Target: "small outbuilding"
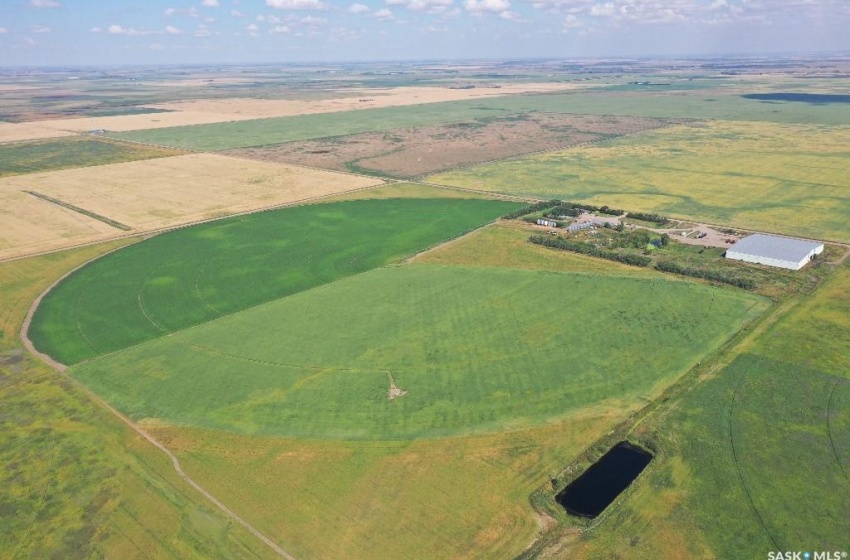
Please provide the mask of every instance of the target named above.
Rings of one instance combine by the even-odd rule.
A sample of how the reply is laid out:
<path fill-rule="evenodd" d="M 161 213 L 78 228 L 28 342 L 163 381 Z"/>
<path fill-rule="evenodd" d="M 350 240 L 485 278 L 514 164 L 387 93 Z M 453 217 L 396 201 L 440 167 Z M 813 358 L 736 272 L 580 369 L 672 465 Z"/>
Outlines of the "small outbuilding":
<path fill-rule="evenodd" d="M 771 235 L 761 234 L 754 234 L 742 239 L 730 247 L 725 254 L 726 258 L 794 270 L 799 270 L 817 255 L 821 254 L 824 249 L 823 243 Z"/>
<path fill-rule="evenodd" d="M 540 225 L 550 227 L 557 227 L 557 222 L 553 220 L 543 219 L 545 218 L 540 218 L 536 220 L 537 225 Z"/>

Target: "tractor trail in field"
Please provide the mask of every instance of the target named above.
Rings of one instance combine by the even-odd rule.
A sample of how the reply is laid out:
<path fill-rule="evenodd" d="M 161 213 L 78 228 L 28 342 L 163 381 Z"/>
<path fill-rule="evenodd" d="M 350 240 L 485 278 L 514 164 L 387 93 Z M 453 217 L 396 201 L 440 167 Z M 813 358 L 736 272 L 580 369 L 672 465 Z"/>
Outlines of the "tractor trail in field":
<path fill-rule="evenodd" d="M 69 375 L 66 371 L 67 367 L 37 350 L 28 336 L 29 327 L 36 309 L 47 294 L 64 279 L 89 263 L 121 248 L 119 247 L 82 264 L 63 275 L 44 290 L 33 302 L 29 309 L 21 327 L 20 336 L 22 342 L 27 350 L 62 375 L 97 404 L 105 409 L 162 452 L 169 458 L 176 473 L 192 487 L 228 517 L 242 526 L 280 556 L 288 560 L 296 560 L 294 556 L 288 553 L 228 507 L 187 474 L 183 469 L 177 457 L 161 443 L 145 430 L 113 407 L 84 385 Z"/>

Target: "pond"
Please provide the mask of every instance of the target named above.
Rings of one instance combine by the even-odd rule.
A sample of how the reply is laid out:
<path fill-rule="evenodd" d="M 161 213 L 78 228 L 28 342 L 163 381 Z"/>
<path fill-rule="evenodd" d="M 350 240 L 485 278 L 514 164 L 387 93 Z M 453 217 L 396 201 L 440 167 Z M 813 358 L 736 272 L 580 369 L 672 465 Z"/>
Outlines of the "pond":
<path fill-rule="evenodd" d="M 592 519 L 596 517 L 619 496 L 644 469 L 652 459 L 652 455 L 643 449 L 624 441 L 617 444 L 556 496 L 556 501 L 571 514 Z"/>

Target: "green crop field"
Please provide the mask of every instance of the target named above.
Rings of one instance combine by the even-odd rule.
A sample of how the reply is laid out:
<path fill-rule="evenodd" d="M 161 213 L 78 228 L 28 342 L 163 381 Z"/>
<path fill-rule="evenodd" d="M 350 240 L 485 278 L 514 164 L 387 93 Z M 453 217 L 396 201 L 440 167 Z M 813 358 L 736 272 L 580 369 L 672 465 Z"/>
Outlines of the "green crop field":
<path fill-rule="evenodd" d="M 846 171 L 850 157 L 850 128 L 766 123 L 715 122 L 704 125 L 675 127 L 599 144 L 480 166 L 429 177 L 429 182 L 502 193 L 586 201 L 594 204 L 647 211 L 746 228 L 816 238 L 850 241 L 850 180 Z"/>
<path fill-rule="evenodd" d="M 245 433 L 330 438 L 388 439 L 438 436 L 505 429 L 537 423 L 612 399 L 647 397 L 693 365 L 767 307 L 765 301 L 751 294 L 685 282 L 491 268 L 411 266 L 380 269 L 280 300 L 83 364 L 72 373 L 135 419 L 154 418 L 170 423 L 224 429 Z M 396 400 L 387 399 L 391 376 L 406 395 Z"/>
<path fill-rule="evenodd" d="M 847 327 L 850 304 L 850 269 L 845 267 L 752 343 L 745 345 L 745 352 L 722 370 L 699 381 L 695 388 L 635 430 L 639 438 L 654 441 L 660 452 L 638 490 L 606 522 L 604 528 L 568 542 L 564 554 L 583 557 L 620 554 L 625 557 L 682 558 L 757 558 L 778 550 L 848 550 L 847 522 L 850 517 L 850 374 L 847 367 L 850 350 Z"/>
<path fill-rule="evenodd" d="M 176 475 L 166 457 L 105 411 L 95 406 L 79 387 L 27 354 L 16 337 L 32 300 L 54 280 L 73 267 L 127 241 L 121 241 L 0 264 L 0 463 L 3 467 L 0 495 L 0 555 L 4 558 L 60 558 L 64 559 L 115 558 L 138 560 L 165 558 L 272 558 L 271 553 L 248 532 L 230 522 Z"/>
<path fill-rule="evenodd" d="M 100 165 L 179 155 L 181 152 L 169 149 L 99 139 L 79 137 L 0 145 L 0 177 L 30 173 Z"/>
<path fill-rule="evenodd" d="M 389 263 L 477 227 L 519 207 L 519 203 L 487 200 L 441 199 L 389 199 L 303 206 L 247 215 L 166 233 L 98 260 L 67 279 L 47 296 L 34 317 L 30 335 L 37 347 L 63 363 L 71 364 L 293 293 Z"/>
<path fill-rule="evenodd" d="M 713 85 L 705 89 L 676 89 L 662 92 L 606 91 L 578 91 L 567 93 L 536 95 L 518 95 L 481 99 L 286 117 L 115 133 L 110 136 L 141 142 L 206 151 L 212 151 L 269 145 L 302 140 L 390 130 L 396 128 L 429 125 L 531 112 L 542 112 L 698 119 L 715 119 L 839 125 L 850 125 L 850 104 L 818 105 L 796 102 L 765 102 L 741 97 L 740 86 L 729 90 Z M 747 91 L 758 93 L 766 90 L 757 84 L 747 84 Z"/>

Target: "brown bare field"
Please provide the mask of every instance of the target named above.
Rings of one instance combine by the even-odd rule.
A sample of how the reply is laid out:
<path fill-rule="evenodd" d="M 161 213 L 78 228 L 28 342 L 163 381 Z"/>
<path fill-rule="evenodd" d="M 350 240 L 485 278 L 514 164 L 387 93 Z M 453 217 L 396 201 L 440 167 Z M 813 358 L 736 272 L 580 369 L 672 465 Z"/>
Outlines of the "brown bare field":
<path fill-rule="evenodd" d="M 72 245 L 106 239 L 125 233 L 106 224 L 73 211 L 37 198 L 18 189 L 0 188 L 0 260 L 63 248 Z"/>
<path fill-rule="evenodd" d="M 18 256 L 126 234 L 126 232 L 21 192 L 25 190 L 34 191 L 129 226 L 142 232 L 243 212 L 261 209 L 381 184 L 381 180 L 207 154 L 193 154 L 157 159 L 11 177 L 0 179 L 0 211 L 4 217 L 0 231 L 0 258 Z"/>
<path fill-rule="evenodd" d="M 43 127 L 41 125 L 6 123 L 8 122 L 0 122 L 0 143 L 16 142 L 58 137 L 67 136 L 71 135 L 71 132 Z"/>
<path fill-rule="evenodd" d="M 225 153 L 267 161 L 288 162 L 335 170 L 351 170 L 400 177 L 411 177 L 509 157 L 575 145 L 656 128 L 665 125 L 664 121 L 648 118 L 542 114 L 534 114 L 494 119 L 486 122 L 478 121 L 419 127 L 325 139 L 288 143 L 275 146 L 233 150 Z"/>
<path fill-rule="evenodd" d="M 368 90 L 360 92 L 343 92 L 345 97 L 329 99 L 293 100 L 278 100 L 241 98 L 205 99 L 145 105 L 150 108 L 164 109 L 172 112 L 146 114 L 52 120 L 40 122 L 41 126 L 77 132 L 99 129 L 117 132 L 244 120 L 399 106 L 462 100 L 527 93 L 540 93 L 579 88 L 576 84 L 530 83 L 487 88 L 458 89 L 431 87 L 404 87 Z"/>

